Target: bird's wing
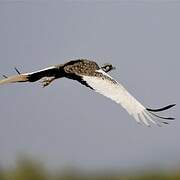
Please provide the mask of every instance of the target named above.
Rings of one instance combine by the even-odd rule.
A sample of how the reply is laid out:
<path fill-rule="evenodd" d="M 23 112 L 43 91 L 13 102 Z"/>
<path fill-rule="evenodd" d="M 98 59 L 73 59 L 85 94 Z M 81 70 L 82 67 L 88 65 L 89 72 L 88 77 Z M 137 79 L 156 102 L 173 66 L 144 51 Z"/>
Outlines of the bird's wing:
<path fill-rule="evenodd" d="M 122 105 L 122 107 L 126 109 L 129 114 L 133 116 L 138 123 L 142 123 L 148 126 L 150 126 L 150 123 L 153 123 L 157 125 L 162 125 L 159 123 L 169 124 L 166 122 L 162 121 L 158 121 L 153 117 L 157 118 L 158 116 L 154 116 L 154 112 L 153 114 L 149 111 L 150 109 L 145 108 L 142 104 L 131 95 L 123 86 L 106 73 L 102 70 L 101 69 L 96 71 L 102 75 L 100 76 L 82 76 L 82 79 L 93 89 L 97 92 L 111 99 L 117 103 Z M 164 119 L 164 117 L 159 116 L 159 117 Z M 172 118 L 165 118 L 166 119 L 174 119 Z"/>
<path fill-rule="evenodd" d="M 28 75 L 31 82 L 37 81 L 38 80 L 44 77 L 51 77 L 56 76 L 59 72 L 60 74 L 58 66 L 49 66 L 51 67 L 47 67 L 47 68 L 36 71 L 30 73 L 26 73 L 26 75 Z"/>
<path fill-rule="evenodd" d="M 58 66 L 52 66 L 50 67 L 36 71 L 28 73 L 23 73 L 21 74 L 15 67 L 15 69 L 18 73 L 18 75 L 16 75 L 8 77 L 4 75 L 3 74 L 4 78 L 5 79 L 0 80 L 0 84 L 14 83 L 17 82 L 28 82 L 26 81 L 32 82 L 37 81 L 44 77 L 52 77 L 56 75 L 56 74 L 60 72 L 59 71 Z"/>

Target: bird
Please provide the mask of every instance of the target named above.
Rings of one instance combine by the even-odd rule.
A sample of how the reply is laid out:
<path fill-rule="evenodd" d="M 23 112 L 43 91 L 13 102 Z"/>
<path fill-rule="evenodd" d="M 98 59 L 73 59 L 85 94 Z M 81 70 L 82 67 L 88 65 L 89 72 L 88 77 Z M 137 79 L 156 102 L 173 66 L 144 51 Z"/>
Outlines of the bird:
<path fill-rule="evenodd" d="M 0 85 L 9 83 L 24 82 L 35 82 L 41 80 L 42 87 L 45 87 L 52 83 L 55 80 L 61 78 L 66 78 L 77 81 L 83 85 L 109 98 L 122 106 L 139 124 L 143 124 L 147 126 L 151 126 L 153 124 L 160 126 L 164 124 L 169 124 L 169 120 L 173 120 L 176 118 L 159 116 L 156 112 L 164 111 L 171 108 L 177 104 L 171 104 L 167 106 L 157 109 L 146 108 L 146 107 L 142 105 L 139 101 L 128 92 L 125 87 L 107 73 L 115 69 L 115 67 L 110 63 L 103 64 L 101 67 L 95 61 L 86 59 L 78 59 L 74 60 L 71 60 L 63 64 L 56 65 L 52 66 L 36 71 L 28 73 L 21 73 L 16 67 L 15 69 L 18 74 L 10 77 L 3 75 L 4 79 L 0 79 Z"/>

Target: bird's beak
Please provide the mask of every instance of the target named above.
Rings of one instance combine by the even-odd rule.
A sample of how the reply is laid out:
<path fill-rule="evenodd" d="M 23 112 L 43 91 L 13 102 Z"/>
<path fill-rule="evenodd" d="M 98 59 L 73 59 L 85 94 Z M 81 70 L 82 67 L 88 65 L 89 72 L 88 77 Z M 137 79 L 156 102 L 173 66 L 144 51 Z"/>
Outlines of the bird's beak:
<path fill-rule="evenodd" d="M 113 65 L 112 70 L 116 70 L 116 67 L 114 66 Z"/>

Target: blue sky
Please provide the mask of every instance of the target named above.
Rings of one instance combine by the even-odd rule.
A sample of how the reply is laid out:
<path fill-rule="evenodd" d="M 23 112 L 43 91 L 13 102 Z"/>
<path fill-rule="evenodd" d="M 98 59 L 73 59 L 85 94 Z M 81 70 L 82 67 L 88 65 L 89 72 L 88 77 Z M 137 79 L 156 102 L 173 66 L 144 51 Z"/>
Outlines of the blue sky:
<path fill-rule="evenodd" d="M 108 99 L 73 81 L 62 79 L 58 80 L 48 87 L 43 89 L 39 83 L 5 85 L 0 87 L 0 115 L 0 165 L 4 167 L 13 165 L 18 155 L 23 154 L 42 161 L 49 167 L 58 167 L 73 166 L 84 169 L 102 169 L 106 168 L 131 169 L 147 166 L 152 167 L 173 168 L 180 164 L 180 126 L 178 105 L 180 102 L 179 87 L 180 47 L 180 3 L 173 1 L 90 1 L 0 1 L 0 73 L 10 75 L 17 73 L 12 69 L 16 66 L 22 72 L 34 71 L 51 65 L 64 63 L 72 59 L 85 58 L 94 60 L 100 65 L 107 62 L 112 63 L 117 69 L 110 74 L 121 83 L 139 100 L 146 106 L 156 108 L 173 103 L 177 103 L 176 107 L 164 114 L 176 117 L 176 121 L 167 126 L 147 128 L 139 125 L 118 105 Z"/>

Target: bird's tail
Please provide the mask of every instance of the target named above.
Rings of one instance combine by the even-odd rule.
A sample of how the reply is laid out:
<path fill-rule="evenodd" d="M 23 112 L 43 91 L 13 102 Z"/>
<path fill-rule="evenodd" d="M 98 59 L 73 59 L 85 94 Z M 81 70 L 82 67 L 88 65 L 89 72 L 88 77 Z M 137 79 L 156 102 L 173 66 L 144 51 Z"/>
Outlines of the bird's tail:
<path fill-rule="evenodd" d="M 0 86 L 2 84 L 13 83 L 20 82 L 24 82 L 29 81 L 29 77 L 28 79 L 29 76 L 26 74 L 19 74 L 17 75 L 16 75 L 8 77 L 4 76 L 5 78 L 1 80 L 0 81 Z"/>

